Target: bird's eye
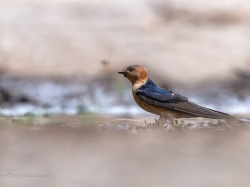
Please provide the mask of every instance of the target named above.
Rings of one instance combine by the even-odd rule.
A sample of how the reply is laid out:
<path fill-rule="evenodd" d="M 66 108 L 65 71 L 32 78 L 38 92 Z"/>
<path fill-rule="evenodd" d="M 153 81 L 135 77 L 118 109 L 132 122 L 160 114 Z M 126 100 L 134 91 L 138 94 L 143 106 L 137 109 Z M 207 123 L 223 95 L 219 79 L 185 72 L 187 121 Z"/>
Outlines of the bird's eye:
<path fill-rule="evenodd" d="M 129 67 L 128 69 L 131 73 L 134 69 L 133 67 Z"/>

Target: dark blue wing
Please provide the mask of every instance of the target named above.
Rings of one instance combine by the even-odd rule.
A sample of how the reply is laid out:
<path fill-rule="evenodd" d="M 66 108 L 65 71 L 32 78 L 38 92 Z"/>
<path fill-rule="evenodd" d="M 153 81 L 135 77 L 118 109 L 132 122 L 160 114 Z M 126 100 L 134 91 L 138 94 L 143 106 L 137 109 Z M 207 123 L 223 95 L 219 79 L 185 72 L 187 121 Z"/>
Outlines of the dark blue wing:
<path fill-rule="evenodd" d="M 170 103 L 187 102 L 188 100 L 187 98 L 177 93 L 171 92 L 173 91 L 162 89 L 164 88 L 157 87 L 155 88 L 141 88 L 137 89 L 136 93 L 138 96 L 142 96 L 150 98 L 157 101 Z"/>

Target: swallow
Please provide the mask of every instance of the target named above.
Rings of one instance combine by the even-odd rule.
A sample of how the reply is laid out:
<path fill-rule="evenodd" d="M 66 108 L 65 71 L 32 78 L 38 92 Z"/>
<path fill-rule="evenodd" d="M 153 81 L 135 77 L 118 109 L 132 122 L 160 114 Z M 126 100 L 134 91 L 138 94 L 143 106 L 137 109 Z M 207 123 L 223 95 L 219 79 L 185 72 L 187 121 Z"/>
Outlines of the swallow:
<path fill-rule="evenodd" d="M 228 114 L 214 110 L 198 105 L 193 102 L 189 101 L 187 97 L 181 95 L 170 90 L 157 86 L 148 76 L 147 70 L 145 68 L 138 65 L 133 65 L 125 67 L 122 71 L 117 73 L 122 74 L 132 83 L 132 92 L 134 99 L 139 106 L 146 111 L 160 116 L 160 119 L 164 119 L 172 121 L 177 118 L 191 118 L 198 117 L 216 119 L 232 119 L 232 117 Z"/>

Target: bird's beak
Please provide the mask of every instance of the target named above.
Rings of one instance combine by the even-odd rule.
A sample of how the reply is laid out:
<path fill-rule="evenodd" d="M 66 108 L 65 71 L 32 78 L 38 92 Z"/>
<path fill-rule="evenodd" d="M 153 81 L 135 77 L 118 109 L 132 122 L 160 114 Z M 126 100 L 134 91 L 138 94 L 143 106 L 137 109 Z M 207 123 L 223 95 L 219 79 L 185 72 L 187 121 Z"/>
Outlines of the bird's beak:
<path fill-rule="evenodd" d="M 117 72 L 120 74 L 121 74 L 125 75 L 123 76 L 126 77 L 127 73 L 128 72 L 122 71 Z"/>

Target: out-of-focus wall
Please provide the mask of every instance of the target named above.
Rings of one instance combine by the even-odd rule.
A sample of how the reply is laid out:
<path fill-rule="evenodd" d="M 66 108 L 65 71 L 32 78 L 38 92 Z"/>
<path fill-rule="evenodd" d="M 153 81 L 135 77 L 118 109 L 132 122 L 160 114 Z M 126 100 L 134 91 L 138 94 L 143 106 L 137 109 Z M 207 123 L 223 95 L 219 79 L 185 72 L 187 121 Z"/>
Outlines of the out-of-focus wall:
<path fill-rule="evenodd" d="M 184 83 L 189 82 L 198 82 L 208 78 L 223 78 L 231 76 L 232 67 L 250 68 L 250 2 L 246 0 L 226 0 L 222 1 L 210 0 L 193 1 L 189 0 L 150 1 L 138 0 L 117 1 L 113 0 L 100 0 L 96 1 L 90 0 L 48 0 L 44 1 L 38 0 L 0 0 L 0 59 L 2 66 L 7 68 L 10 74 L 25 75 L 53 76 L 62 75 L 66 76 L 77 75 L 95 76 L 101 69 L 101 60 L 109 60 L 114 70 L 120 70 L 123 66 L 131 64 L 140 64 L 146 66 L 152 73 Z"/>

